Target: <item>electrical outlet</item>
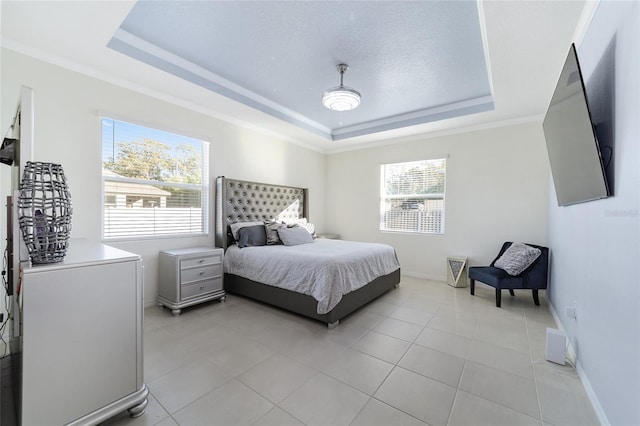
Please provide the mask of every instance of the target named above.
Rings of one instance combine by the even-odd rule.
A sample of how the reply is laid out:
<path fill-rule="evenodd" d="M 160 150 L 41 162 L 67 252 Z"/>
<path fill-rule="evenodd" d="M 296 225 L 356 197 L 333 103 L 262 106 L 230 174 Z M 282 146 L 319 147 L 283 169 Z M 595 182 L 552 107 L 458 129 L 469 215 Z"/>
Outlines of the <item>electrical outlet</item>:
<path fill-rule="evenodd" d="M 577 319 L 577 311 L 576 304 L 575 302 L 573 306 L 567 306 L 565 309 L 565 313 L 568 318 Z"/>

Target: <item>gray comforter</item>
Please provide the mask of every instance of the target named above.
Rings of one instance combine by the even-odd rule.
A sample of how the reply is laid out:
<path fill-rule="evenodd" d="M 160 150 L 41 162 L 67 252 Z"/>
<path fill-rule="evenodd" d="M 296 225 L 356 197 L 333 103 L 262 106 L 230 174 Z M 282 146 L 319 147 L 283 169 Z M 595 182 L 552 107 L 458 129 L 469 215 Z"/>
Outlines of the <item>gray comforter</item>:
<path fill-rule="evenodd" d="M 224 258 L 224 272 L 236 275 L 262 283 L 309 295 L 318 301 L 317 310 L 318 314 L 324 314 L 332 310 L 340 301 L 343 295 L 359 288 L 381 276 L 389 274 L 400 267 L 395 251 L 390 245 L 323 239 L 316 239 L 313 243 L 291 246 L 276 245 L 256 247 L 247 247 L 240 249 L 234 245 L 229 247 Z"/>

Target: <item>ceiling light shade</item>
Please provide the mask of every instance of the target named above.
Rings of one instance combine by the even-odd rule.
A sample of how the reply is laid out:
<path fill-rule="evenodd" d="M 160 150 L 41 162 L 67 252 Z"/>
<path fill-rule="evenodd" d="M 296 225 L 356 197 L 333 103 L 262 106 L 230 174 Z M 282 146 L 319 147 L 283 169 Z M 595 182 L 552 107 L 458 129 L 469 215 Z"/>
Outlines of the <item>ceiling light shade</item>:
<path fill-rule="evenodd" d="M 340 74 L 340 85 L 325 91 L 322 98 L 323 105 L 330 110 L 339 111 L 345 111 L 354 109 L 359 105 L 361 97 L 360 93 L 354 89 L 343 85 L 343 78 L 344 74 L 348 68 L 348 65 L 344 64 L 340 64 L 336 66 Z"/>

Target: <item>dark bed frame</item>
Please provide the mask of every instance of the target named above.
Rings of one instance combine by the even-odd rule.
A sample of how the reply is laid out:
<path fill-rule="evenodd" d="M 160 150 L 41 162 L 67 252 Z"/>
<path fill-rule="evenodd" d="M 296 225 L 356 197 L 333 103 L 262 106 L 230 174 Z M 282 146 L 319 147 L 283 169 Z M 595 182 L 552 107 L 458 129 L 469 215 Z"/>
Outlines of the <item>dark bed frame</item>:
<path fill-rule="evenodd" d="M 273 220 L 284 211 L 284 219 L 308 218 L 308 189 L 267 184 L 230 179 L 221 176 L 216 181 L 215 243 L 217 247 L 222 247 L 225 251 L 232 240 L 230 225 L 235 222 Z M 379 277 L 359 289 L 344 295 L 340 302 L 327 314 L 317 314 L 317 302 L 313 297 L 288 290 L 257 282 L 232 274 L 224 273 L 224 287 L 227 292 L 240 295 L 272 305 L 327 323 L 330 329 L 336 327 L 341 319 L 398 285 L 400 281 L 400 268 L 387 275 Z"/>

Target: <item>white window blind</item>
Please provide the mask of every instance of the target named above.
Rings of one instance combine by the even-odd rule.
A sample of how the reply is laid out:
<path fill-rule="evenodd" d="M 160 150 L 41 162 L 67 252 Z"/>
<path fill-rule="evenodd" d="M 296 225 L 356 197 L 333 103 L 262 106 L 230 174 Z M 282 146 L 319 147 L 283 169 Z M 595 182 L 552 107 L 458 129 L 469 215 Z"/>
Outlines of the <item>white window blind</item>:
<path fill-rule="evenodd" d="M 185 234 L 207 234 L 209 208 L 208 171 L 208 142 L 103 117 L 102 121 L 103 239 L 126 239 Z"/>
<path fill-rule="evenodd" d="M 446 159 L 441 159 L 405 162 L 381 165 L 380 230 L 419 233 L 431 233 L 440 234 L 444 233 L 444 221 L 446 166 Z"/>

